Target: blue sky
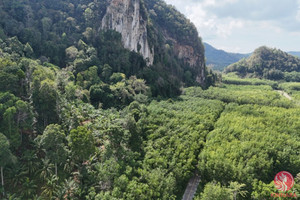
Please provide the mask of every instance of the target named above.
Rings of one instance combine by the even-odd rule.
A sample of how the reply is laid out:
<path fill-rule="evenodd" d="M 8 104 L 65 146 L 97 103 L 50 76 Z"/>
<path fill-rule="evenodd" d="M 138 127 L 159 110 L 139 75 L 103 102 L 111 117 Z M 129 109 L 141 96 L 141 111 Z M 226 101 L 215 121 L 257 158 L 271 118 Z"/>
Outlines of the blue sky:
<path fill-rule="evenodd" d="M 186 15 L 196 26 L 200 35 L 204 41 L 212 45 L 217 48 L 232 52 L 248 53 L 260 46 L 264 45 L 281 49 L 285 51 L 300 51 L 300 0 L 165 0 L 168 4 L 172 4 L 180 11 Z"/>

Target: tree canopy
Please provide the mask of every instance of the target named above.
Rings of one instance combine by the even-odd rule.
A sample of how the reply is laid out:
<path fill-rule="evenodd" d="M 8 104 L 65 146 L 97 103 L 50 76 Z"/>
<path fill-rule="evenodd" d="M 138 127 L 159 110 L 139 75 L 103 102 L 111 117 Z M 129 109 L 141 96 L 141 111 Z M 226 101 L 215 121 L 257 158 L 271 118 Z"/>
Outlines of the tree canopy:
<path fill-rule="evenodd" d="M 148 66 L 142 56 L 123 47 L 120 33 L 112 30 L 101 30 L 101 21 L 109 1 L 89 0 L 43 0 L 39 1 L 17 0 L 2 0 L 0 4 L 0 169 L 1 176 L 0 199 L 93 199 L 170 200 L 181 199 L 188 182 L 195 173 L 201 177 L 195 199 L 268 199 L 277 191 L 272 181 L 279 171 L 289 171 L 295 178 L 295 185 L 290 192 L 300 197 L 300 134 L 300 85 L 296 82 L 282 82 L 289 80 L 297 81 L 300 71 L 293 65 L 299 61 L 278 50 L 261 48 L 248 60 L 240 61 L 247 63 L 244 67 L 230 67 L 234 72 L 223 77 L 223 81 L 213 87 L 216 75 L 205 69 L 206 87 L 195 86 L 198 67 L 206 67 L 200 63 L 193 68 L 176 55 L 177 44 L 190 45 L 196 51 L 202 51 L 202 43 L 193 24 L 171 6 L 166 5 L 163 1 L 141 0 L 141 14 L 148 22 L 149 38 L 156 54 L 153 66 Z M 281 82 L 259 79 L 265 76 L 273 80 L 278 75 L 276 70 L 280 71 Z M 262 64 L 253 68 L 249 63 Z M 238 75 L 248 77 L 243 80 Z M 266 66 L 266 70 L 258 71 Z"/>
<path fill-rule="evenodd" d="M 232 72 L 236 72 L 242 77 L 246 77 L 244 76 L 250 77 L 263 78 L 273 80 L 282 80 L 286 78 L 289 82 L 292 78 L 288 78 L 289 73 L 293 73 L 300 72 L 300 59 L 297 57 L 291 55 L 278 49 L 274 49 L 263 46 L 255 50 L 253 54 L 249 58 L 243 59 L 227 67 L 225 70 L 226 73 Z"/>

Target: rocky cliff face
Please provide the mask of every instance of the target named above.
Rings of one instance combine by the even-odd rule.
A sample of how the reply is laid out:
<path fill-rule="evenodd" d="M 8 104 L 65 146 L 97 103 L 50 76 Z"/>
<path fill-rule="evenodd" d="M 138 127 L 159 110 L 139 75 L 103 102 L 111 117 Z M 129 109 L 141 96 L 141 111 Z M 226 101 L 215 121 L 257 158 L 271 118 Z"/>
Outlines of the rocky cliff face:
<path fill-rule="evenodd" d="M 126 49 L 132 50 L 141 54 L 147 62 L 148 65 L 152 65 L 154 60 L 154 50 L 150 48 L 149 43 L 147 37 L 147 20 L 145 16 L 142 17 L 140 0 L 111 0 L 105 15 L 102 20 L 102 29 L 112 29 L 122 34 L 122 41 Z"/>
<path fill-rule="evenodd" d="M 176 56 L 180 59 L 181 59 L 191 67 L 194 68 L 197 74 L 196 77 L 196 81 L 201 84 L 204 84 L 205 80 L 205 69 L 206 71 L 205 61 L 204 50 L 200 51 L 196 49 L 193 46 L 181 43 L 169 35 L 168 30 L 163 30 L 163 34 L 166 40 L 171 41 L 172 41 L 174 48 L 174 52 Z"/>
<path fill-rule="evenodd" d="M 107 30 L 111 29 L 121 33 L 124 47 L 130 50 L 140 53 L 147 62 L 148 67 L 154 63 L 154 54 L 156 59 L 155 63 L 163 63 L 164 56 L 166 52 L 164 49 L 165 44 L 171 41 L 172 43 L 173 55 L 174 55 L 181 60 L 183 60 L 186 66 L 180 66 L 187 71 L 190 66 L 190 70 L 193 74 L 193 79 L 202 85 L 206 85 L 206 76 L 207 70 L 205 64 L 203 44 L 199 38 L 197 30 L 193 24 L 175 9 L 171 6 L 168 6 L 163 0 L 144 0 L 142 3 L 141 0 L 108 0 L 108 4 L 101 26 L 102 30 Z M 166 69 L 167 68 L 174 67 L 169 63 L 164 63 Z M 176 76 L 182 76 L 177 74 Z M 156 53 L 160 55 L 155 55 Z"/>
<path fill-rule="evenodd" d="M 179 57 L 177 58 L 182 59 L 191 66 L 191 67 L 196 68 L 197 73 L 196 80 L 198 83 L 203 84 L 205 81 L 205 67 L 204 56 L 200 53 L 202 52 L 197 52 L 192 46 L 176 43 L 175 42 L 174 48 L 175 54 Z"/>

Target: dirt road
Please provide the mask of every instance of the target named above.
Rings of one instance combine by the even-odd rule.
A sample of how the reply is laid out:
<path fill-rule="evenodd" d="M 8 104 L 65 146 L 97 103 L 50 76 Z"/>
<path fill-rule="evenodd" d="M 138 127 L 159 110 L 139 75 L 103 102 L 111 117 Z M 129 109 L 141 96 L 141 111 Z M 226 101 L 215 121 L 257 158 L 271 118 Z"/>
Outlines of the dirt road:
<path fill-rule="evenodd" d="M 190 179 L 186 189 L 183 197 L 182 200 L 191 200 L 193 199 L 195 194 L 197 190 L 197 188 L 200 182 L 200 177 L 196 172 L 193 177 Z"/>

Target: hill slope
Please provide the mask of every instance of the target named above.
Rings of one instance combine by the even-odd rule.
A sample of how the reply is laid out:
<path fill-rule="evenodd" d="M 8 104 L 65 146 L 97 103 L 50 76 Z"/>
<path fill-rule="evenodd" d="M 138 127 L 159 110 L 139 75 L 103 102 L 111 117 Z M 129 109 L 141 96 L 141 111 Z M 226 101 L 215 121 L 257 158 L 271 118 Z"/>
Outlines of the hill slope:
<path fill-rule="evenodd" d="M 278 80 L 283 79 L 289 75 L 293 74 L 297 74 L 297 72 L 300 72 L 300 59 L 278 49 L 274 49 L 263 46 L 255 50 L 253 54 L 249 58 L 241 60 L 231 65 L 225 69 L 225 73 L 232 72 L 237 72 L 240 76 L 245 77 L 245 76 L 263 78 L 274 80 Z"/>
<path fill-rule="evenodd" d="M 179 94 L 179 88 L 183 85 L 190 85 L 199 84 L 203 86 L 208 86 L 213 82 L 212 78 L 206 78 L 208 74 L 204 61 L 204 48 L 195 26 L 172 6 L 168 6 L 164 1 L 144 0 L 105 0 L 101 1 L 83 0 L 68 0 L 64 1 L 54 0 L 29 1 L 25 0 L 5 0 L 0 2 L 0 36 L 2 40 L 15 36 L 24 44 L 28 43 L 33 50 L 32 57 L 37 58 L 50 62 L 60 67 L 73 66 L 77 74 L 93 66 L 97 66 L 99 74 L 103 70 L 101 66 L 107 64 L 111 67 L 113 72 L 119 72 L 124 73 L 128 76 L 135 75 L 146 80 L 150 85 L 154 95 L 170 96 Z M 83 46 L 88 46 L 90 55 L 92 51 L 95 55 L 88 60 L 83 58 L 82 52 Z"/>
<path fill-rule="evenodd" d="M 227 66 L 236 62 L 243 58 L 245 58 L 249 56 L 249 54 L 230 53 L 227 52 L 222 50 L 217 49 L 207 43 L 204 43 L 205 49 L 206 64 L 209 66 L 213 66 L 211 67 L 215 70 L 223 71 Z"/>

